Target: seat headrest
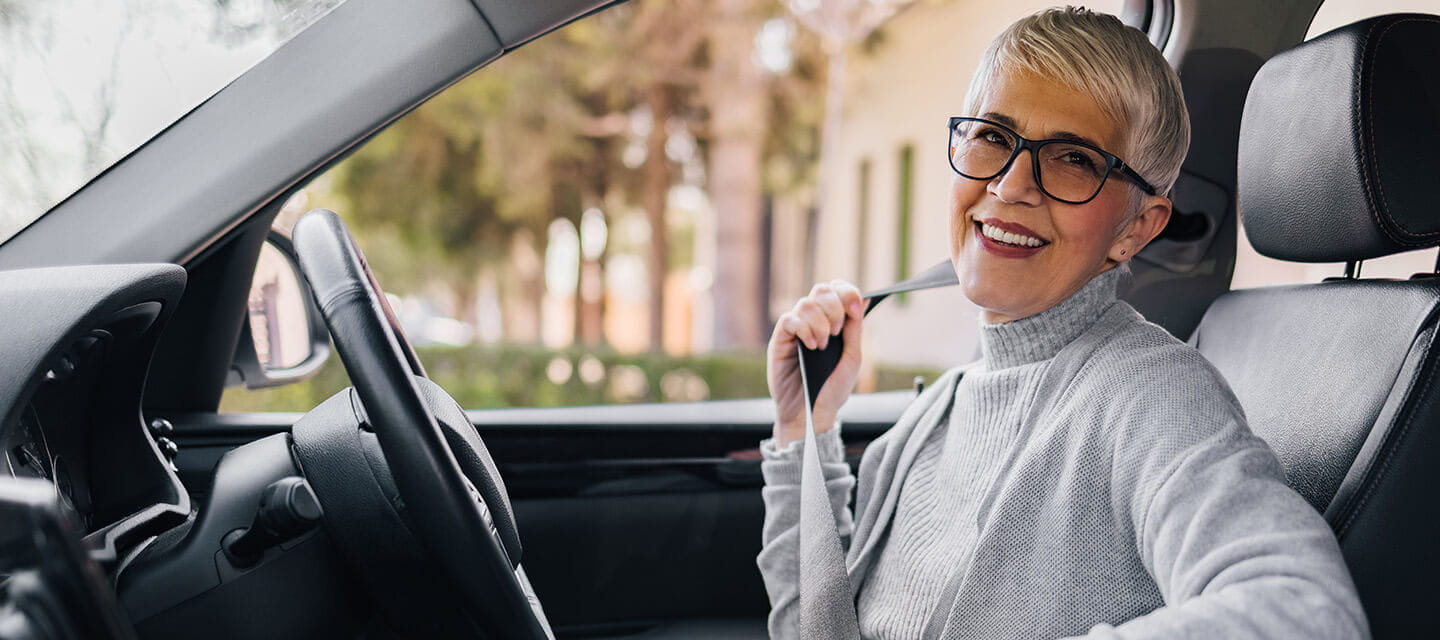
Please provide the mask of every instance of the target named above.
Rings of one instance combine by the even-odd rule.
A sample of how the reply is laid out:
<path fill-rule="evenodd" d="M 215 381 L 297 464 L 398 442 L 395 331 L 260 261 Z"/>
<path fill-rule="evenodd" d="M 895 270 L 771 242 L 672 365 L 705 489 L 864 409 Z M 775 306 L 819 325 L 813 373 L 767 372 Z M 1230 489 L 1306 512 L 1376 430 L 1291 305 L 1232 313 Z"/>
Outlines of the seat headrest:
<path fill-rule="evenodd" d="M 1253 80 L 1244 109 L 1239 148 L 1239 205 L 1248 238 L 1259 253 L 1273 258 L 1305 262 L 1355 261 L 1440 245 L 1440 89 L 1440 15 L 1396 14 L 1368 19 L 1331 31 L 1275 56 L 1262 67 Z"/>

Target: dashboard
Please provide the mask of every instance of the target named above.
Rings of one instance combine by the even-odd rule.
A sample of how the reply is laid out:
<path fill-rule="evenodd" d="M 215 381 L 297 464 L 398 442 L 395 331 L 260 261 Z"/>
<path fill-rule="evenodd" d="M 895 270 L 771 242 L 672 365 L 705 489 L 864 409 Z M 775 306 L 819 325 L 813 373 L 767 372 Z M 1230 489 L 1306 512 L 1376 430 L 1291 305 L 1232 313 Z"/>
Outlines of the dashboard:
<path fill-rule="evenodd" d="M 53 439 L 58 445 L 67 439 L 62 432 L 48 436 L 43 424 L 58 424 L 58 421 L 42 420 L 36 404 L 30 403 L 22 412 L 18 423 L 6 429 L 0 440 L 4 448 L 6 465 L 11 476 L 19 478 L 36 478 L 48 481 L 54 486 L 61 506 L 74 515 L 84 531 L 88 533 L 93 528 L 88 477 L 77 480 L 72 463 L 83 469 L 83 459 L 67 450 L 52 450 L 49 443 Z"/>
<path fill-rule="evenodd" d="M 90 533 L 98 526 L 109 523 L 99 521 L 92 494 L 87 436 L 93 398 L 103 370 L 104 356 L 116 338 L 110 331 L 95 328 L 71 343 L 64 353 L 39 375 L 40 383 L 30 400 L 24 404 L 17 419 L 0 432 L 7 466 L 12 476 L 19 478 L 36 478 L 48 481 L 54 486 L 60 505 L 74 516 L 83 533 Z"/>
<path fill-rule="evenodd" d="M 276 434 L 238 447 L 223 457 L 203 508 L 196 509 L 144 414 L 146 383 L 161 334 L 176 310 L 186 286 L 186 270 L 170 263 L 63 267 L 0 272 L 0 392 L 0 496 L 0 637 L 53 637 L 45 634 L 13 635 L 17 620 L 37 629 L 54 621 L 117 622 L 115 635 L 87 629 L 64 636 L 81 638 L 178 637 L 248 638 L 275 637 L 330 637 L 367 619 L 365 605 L 323 528 L 313 526 L 301 535 L 262 548 L 260 556 L 249 562 L 235 561 L 221 542 L 240 529 L 257 527 L 257 508 L 273 483 L 300 476 L 286 434 Z M 56 571 L 58 558 L 75 560 L 68 571 Z"/>
<path fill-rule="evenodd" d="M 91 554 L 103 563 L 116 562 L 147 539 L 184 521 L 190 512 L 190 501 L 166 457 L 147 428 L 141 412 L 145 379 L 160 331 L 179 300 L 185 285 L 185 271 L 174 264 L 59 267 L 0 272 L 0 360 L 6 373 L 0 383 L 0 474 L 47 481 L 56 493 L 60 507 L 73 520 Z"/>

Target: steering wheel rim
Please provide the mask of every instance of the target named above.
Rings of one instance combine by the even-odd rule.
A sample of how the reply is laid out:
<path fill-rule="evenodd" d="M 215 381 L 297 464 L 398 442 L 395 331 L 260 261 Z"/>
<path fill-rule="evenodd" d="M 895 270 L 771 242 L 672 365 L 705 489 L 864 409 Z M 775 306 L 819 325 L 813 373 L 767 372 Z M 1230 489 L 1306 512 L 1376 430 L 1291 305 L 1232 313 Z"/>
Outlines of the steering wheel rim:
<path fill-rule="evenodd" d="M 360 250 L 337 213 L 318 208 L 302 216 L 293 229 L 294 243 L 300 266 L 331 333 L 332 340 L 373 429 L 405 509 L 401 517 L 430 558 L 459 590 L 471 616 L 482 629 L 515 638 L 549 638 L 533 609 L 482 494 L 463 473 L 413 375 L 424 375 L 406 342 L 402 344 Z"/>

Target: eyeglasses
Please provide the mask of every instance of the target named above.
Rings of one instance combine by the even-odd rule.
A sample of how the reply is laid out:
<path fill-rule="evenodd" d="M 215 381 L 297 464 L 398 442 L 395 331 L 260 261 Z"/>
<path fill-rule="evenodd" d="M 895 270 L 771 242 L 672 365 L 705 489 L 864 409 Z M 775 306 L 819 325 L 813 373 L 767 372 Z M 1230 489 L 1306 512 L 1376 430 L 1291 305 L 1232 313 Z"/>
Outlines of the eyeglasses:
<path fill-rule="evenodd" d="M 1029 150 L 1032 156 L 1034 176 L 1041 191 L 1056 200 L 1070 204 L 1084 204 L 1097 196 L 1111 172 L 1117 170 L 1149 195 L 1156 195 L 1156 190 L 1136 172 L 1113 154 L 1079 141 L 1060 139 L 1032 140 L 1023 137 L 1005 125 L 981 118 L 951 117 L 949 121 L 949 159 L 952 169 L 965 178 L 988 181 L 1007 172 L 1022 150 Z"/>

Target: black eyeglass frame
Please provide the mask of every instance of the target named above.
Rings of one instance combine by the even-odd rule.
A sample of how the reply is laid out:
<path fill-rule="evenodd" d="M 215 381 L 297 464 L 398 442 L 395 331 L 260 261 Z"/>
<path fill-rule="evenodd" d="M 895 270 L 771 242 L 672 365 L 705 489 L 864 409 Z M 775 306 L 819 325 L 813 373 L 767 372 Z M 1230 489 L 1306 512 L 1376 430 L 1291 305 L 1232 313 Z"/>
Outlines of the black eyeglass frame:
<path fill-rule="evenodd" d="M 951 167 L 958 175 L 970 179 L 988 181 L 1006 173 L 1022 151 L 1030 150 L 1032 158 L 1032 170 L 1037 185 L 1045 195 L 1063 203 L 1079 205 L 1087 203 L 1099 195 L 1111 173 L 1118 170 L 1120 174 L 1138 186 L 1148 195 L 1157 195 L 1156 189 L 1134 170 L 1117 156 L 1093 145 L 1069 139 L 1053 139 L 1033 140 L 1023 137 L 1008 126 L 984 118 L 968 117 L 950 117 L 947 126 L 947 155 Z M 1107 161 L 1105 170 L 1094 193 L 1082 200 L 1069 200 L 1055 196 L 1046 189 L 1040 173 L 1039 150 L 1047 144 L 1062 144 L 1083 147 L 1094 151 Z M 997 172 L 987 177 L 973 176 L 960 171 L 954 164 L 954 155 L 950 151 L 950 142 L 956 134 L 956 126 L 963 122 L 978 122 L 996 127 L 1010 134 L 1017 141 L 1010 156 Z"/>

